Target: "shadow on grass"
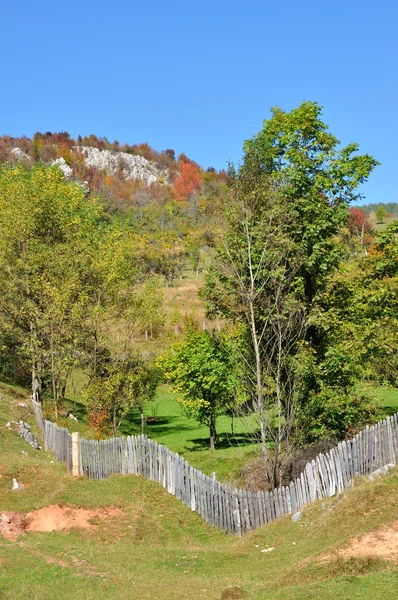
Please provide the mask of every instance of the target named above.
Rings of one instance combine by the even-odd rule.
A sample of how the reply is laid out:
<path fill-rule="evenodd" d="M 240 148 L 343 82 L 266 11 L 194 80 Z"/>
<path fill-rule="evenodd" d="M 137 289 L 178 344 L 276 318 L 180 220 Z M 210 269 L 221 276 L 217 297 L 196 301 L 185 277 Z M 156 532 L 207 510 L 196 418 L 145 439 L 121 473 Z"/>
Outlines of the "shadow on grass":
<path fill-rule="evenodd" d="M 386 405 L 382 407 L 381 414 L 383 418 L 394 415 L 396 412 L 397 414 L 398 409 L 397 405 Z"/>
<path fill-rule="evenodd" d="M 65 403 L 64 408 L 68 413 L 72 413 L 80 421 L 87 422 L 87 406 L 80 402 L 73 400 L 65 399 Z"/>
<path fill-rule="evenodd" d="M 181 418 L 178 416 L 168 416 L 156 417 L 146 416 L 145 432 L 150 438 L 152 435 L 171 434 L 169 435 L 180 433 L 183 431 L 191 431 L 197 429 L 197 425 L 192 425 L 181 423 Z M 135 410 L 130 412 L 125 415 L 119 429 L 120 433 L 124 435 L 136 435 L 141 433 L 141 416 L 139 412 Z"/>
<path fill-rule="evenodd" d="M 224 449 L 234 447 L 238 447 L 252 445 L 255 443 L 256 437 L 256 433 L 251 434 L 249 433 L 238 433 L 233 435 L 231 434 L 221 434 L 218 436 L 218 440 L 216 444 L 216 450 Z M 204 438 L 198 438 L 191 440 L 192 446 L 188 447 L 190 451 L 207 450 L 209 449 L 209 437 Z"/>

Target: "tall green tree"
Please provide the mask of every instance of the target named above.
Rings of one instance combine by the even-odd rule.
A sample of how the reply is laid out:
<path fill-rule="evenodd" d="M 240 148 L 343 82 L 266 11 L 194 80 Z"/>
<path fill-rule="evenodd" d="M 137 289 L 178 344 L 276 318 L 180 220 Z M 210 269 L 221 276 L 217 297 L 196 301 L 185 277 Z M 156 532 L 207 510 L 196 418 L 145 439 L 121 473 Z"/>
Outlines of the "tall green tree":
<path fill-rule="evenodd" d="M 0 310 L 7 325 L 22 342 L 24 351 L 31 363 L 32 383 L 40 389 L 49 371 L 55 395 L 55 403 L 64 383 L 64 374 L 73 362 L 88 299 L 84 273 L 87 243 L 93 229 L 97 227 L 103 213 L 101 206 L 95 200 L 85 199 L 85 194 L 77 184 L 66 182 L 61 172 L 56 167 L 50 168 L 38 164 L 31 168 L 19 164 L 15 166 L 5 165 L 0 170 L 0 221 L 2 234 L 0 238 Z"/>
<path fill-rule="evenodd" d="M 376 219 L 378 223 L 384 223 L 385 219 L 387 215 L 387 212 L 384 206 L 380 205 L 382 206 L 377 207 L 376 212 Z"/>
<path fill-rule="evenodd" d="M 325 288 L 329 275 L 337 269 L 342 256 L 336 235 L 347 220 L 349 203 L 358 197 L 358 186 L 364 182 L 377 163 L 370 155 L 357 155 L 358 146 L 353 144 L 341 149 L 339 143 L 320 118 L 322 108 L 314 102 L 306 102 L 289 113 L 274 107 L 271 119 L 265 121 L 262 131 L 244 145 L 245 152 L 242 166 L 234 178 L 227 211 L 227 232 L 221 236 L 203 293 L 207 300 L 209 315 L 221 315 L 246 326 L 248 334 L 244 359 L 247 366 L 247 378 L 252 390 L 254 405 L 260 416 L 262 451 L 267 454 L 266 440 L 273 440 L 278 451 L 288 438 L 294 421 L 297 378 L 296 362 L 301 341 L 307 340 L 315 352 L 325 352 L 321 338 L 322 332 L 313 318 L 319 295 Z M 272 423 L 267 416 L 277 410 L 279 426 L 275 436 Z"/>

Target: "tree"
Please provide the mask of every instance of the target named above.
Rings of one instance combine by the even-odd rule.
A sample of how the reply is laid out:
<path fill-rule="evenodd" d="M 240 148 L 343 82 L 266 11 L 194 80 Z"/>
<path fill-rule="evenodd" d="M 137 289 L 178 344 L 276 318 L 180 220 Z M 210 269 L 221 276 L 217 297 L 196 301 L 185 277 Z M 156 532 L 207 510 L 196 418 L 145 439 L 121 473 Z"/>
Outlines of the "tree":
<path fill-rule="evenodd" d="M 328 274 L 338 265 L 341 255 L 334 238 L 347 219 L 347 206 L 359 198 L 358 186 L 367 180 L 368 176 L 378 163 L 369 154 L 357 155 L 358 145 L 353 143 L 339 150 L 339 140 L 329 132 L 326 124 L 320 120 L 321 108 L 316 102 L 306 101 L 289 113 L 277 108 L 272 108 L 272 118 L 265 121 L 263 129 L 244 145 L 245 153 L 243 168 L 252 168 L 253 163 L 270 177 L 271 181 L 277 186 L 285 204 L 287 214 L 295 216 L 290 235 L 306 258 L 303 265 L 300 278 L 303 282 L 306 301 L 310 306 L 318 290 L 322 288 Z"/>
<path fill-rule="evenodd" d="M 115 307 L 117 319 L 121 319 L 124 326 L 124 350 L 127 351 L 132 345 L 135 335 L 139 333 L 145 333 L 146 339 L 156 337 L 159 333 L 165 322 L 165 315 L 163 307 L 163 296 L 158 277 L 151 277 L 142 282 L 141 284 L 124 288 L 120 292 L 118 300 Z"/>
<path fill-rule="evenodd" d="M 308 344 L 301 347 L 300 372 L 300 383 L 297 400 L 298 406 L 297 431 L 303 442 L 313 441 L 323 436 L 331 438 L 344 438 L 375 417 L 375 403 L 363 393 L 363 386 L 358 386 L 359 380 L 364 379 L 398 385 L 398 241 L 396 237 L 398 226 L 397 220 L 389 226 L 385 232 L 377 235 L 375 243 L 367 255 L 356 261 L 349 261 L 331 276 L 318 302 L 318 313 L 314 316 L 317 326 L 322 332 L 324 352 L 316 354 Z"/>
<path fill-rule="evenodd" d="M 206 331 L 201 332 L 190 330 L 184 339 L 173 345 L 171 351 L 159 358 L 159 365 L 163 372 L 167 382 L 171 383 L 172 389 L 181 395 L 179 401 L 189 414 L 193 416 L 200 422 L 208 425 L 210 437 L 210 448 L 214 450 L 217 439 L 216 420 L 217 415 L 228 409 L 234 396 L 239 388 L 236 376 L 237 370 L 231 357 L 218 339 Z"/>
<path fill-rule="evenodd" d="M 227 230 L 216 250 L 216 256 L 201 294 L 207 300 L 207 312 L 210 317 L 223 317 L 243 326 L 246 331 L 236 349 L 244 366 L 246 385 L 259 419 L 260 438 L 263 455 L 269 457 L 267 442 L 273 442 L 279 454 L 283 444 L 289 437 L 294 415 L 293 402 L 295 387 L 292 366 L 295 346 L 305 333 L 305 302 L 295 296 L 294 285 L 300 272 L 304 258 L 289 235 L 292 224 L 283 204 L 272 187 L 266 174 L 247 168 L 241 170 L 233 185 L 227 212 Z"/>
<path fill-rule="evenodd" d="M 131 353 L 107 358 L 103 361 L 102 366 L 96 376 L 91 379 L 86 392 L 90 424 L 99 437 L 111 427 L 114 437 L 123 418 L 131 408 L 138 408 L 141 416 L 141 429 L 144 434 L 144 407 L 146 403 L 154 398 L 159 380 L 159 370 L 136 354 Z"/>
<path fill-rule="evenodd" d="M 356 155 L 358 147 L 355 143 L 339 150 L 339 143 L 320 119 L 321 108 L 314 102 L 306 102 L 289 113 L 274 107 L 271 119 L 265 121 L 262 131 L 244 145 L 245 154 L 241 168 L 234 177 L 227 216 L 228 228 L 217 249 L 214 264 L 210 271 L 204 292 L 210 315 L 219 313 L 233 321 L 245 324 L 248 330 L 246 357 L 248 376 L 255 400 L 254 406 L 260 415 L 263 454 L 272 429 L 267 424 L 267 410 L 272 404 L 287 426 L 278 432 L 277 445 L 288 439 L 294 417 L 295 375 L 298 371 L 294 366 L 302 340 L 307 341 L 315 352 L 324 352 L 321 342 L 322 333 L 313 319 L 319 295 L 325 288 L 329 275 L 337 269 L 342 255 L 337 242 L 337 234 L 347 220 L 349 203 L 358 198 L 357 187 L 365 181 L 377 163 L 370 155 Z"/>
<path fill-rule="evenodd" d="M 201 176 L 198 168 L 194 163 L 181 160 L 179 165 L 180 169 L 180 173 L 176 177 L 174 181 L 173 193 L 177 201 L 184 202 L 191 196 L 199 190 L 201 183 Z"/>
<path fill-rule="evenodd" d="M 376 212 L 376 219 L 378 223 L 384 223 L 385 219 L 387 215 L 387 212 L 384 206 L 381 205 L 377 207 Z"/>
<path fill-rule="evenodd" d="M 370 243 L 372 239 L 371 235 L 373 232 L 373 228 L 370 222 L 367 217 L 366 213 L 361 209 L 352 206 L 349 210 L 349 214 L 347 224 L 348 229 L 352 236 L 353 236 L 359 240 L 361 247 L 363 247 L 365 251 L 365 254 L 367 254 Z"/>
<path fill-rule="evenodd" d="M 387 381 L 392 385 L 397 385 L 398 379 L 398 242 L 396 235 L 398 228 L 398 221 L 394 221 L 381 233 L 377 234 L 375 242 L 368 254 L 357 262 L 350 262 L 332 276 L 324 293 L 320 299 L 321 310 L 317 318 L 327 340 L 328 349 L 338 347 L 343 348 L 347 357 L 343 365 L 351 375 L 357 372 L 360 376 L 382 382 Z M 333 380 L 337 383 L 337 378 L 333 374 Z"/>
<path fill-rule="evenodd" d="M 94 230 L 98 229 L 103 210 L 95 199 L 86 199 L 84 191 L 76 184 L 66 182 L 61 172 L 56 167 L 48 168 L 38 163 L 32 168 L 19 164 L 15 166 L 5 166 L 0 169 L 0 220 L 2 234 L 0 238 L 0 307 L 6 325 L 22 343 L 22 348 L 31 365 L 33 389 L 42 389 L 43 382 L 49 376 L 52 383 L 56 411 L 65 386 L 65 379 L 69 370 L 73 366 L 86 324 L 86 314 L 90 296 L 87 289 L 87 247 Z"/>

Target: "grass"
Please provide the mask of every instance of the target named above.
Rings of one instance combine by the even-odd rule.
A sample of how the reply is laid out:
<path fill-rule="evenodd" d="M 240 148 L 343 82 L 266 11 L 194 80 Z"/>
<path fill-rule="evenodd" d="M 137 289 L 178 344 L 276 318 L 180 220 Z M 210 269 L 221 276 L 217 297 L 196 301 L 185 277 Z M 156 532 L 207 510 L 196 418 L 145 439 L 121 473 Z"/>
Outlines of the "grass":
<path fill-rule="evenodd" d="M 145 434 L 182 456 L 192 465 L 208 475 L 215 471 L 218 479 L 222 481 L 235 481 L 239 476 L 241 468 L 246 459 L 256 453 L 256 447 L 248 431 L 250 423 L 244 418 L 234 418 L 234 435 L 231 431 L 231 417 L 221 416 L 217 418 L 217 428 L 219 439 L 216 451 L 209 450 L 209 432 L 208 427 L 185 415 L 175 395 L 167 385 L 159 385 L 154 402 L 147 404 L 144 411 L 146 419 Z M 80 402 L 68 399 L 63 408 L 63 412 L 70 412 L 78 418 L 78 422 L 61 416 L 58 421 L 59 425 L 68 428 L 70 432 L 77 431 L 83 436 L 89 439 L 93 439 L 93 432 L 88 428 L 86 406 Z M 133 409 L 124 418 L 119 429 L 120 435 L 136 435 L 141 434 L 141 417 L 138 409 Z M 52 411 L 51 400 L 45 400 L 44 405 L 48 411 Z"/>
<path fill-rule="evenodd" d="M 163 599 L 191 600 L 204 599 L 292 600 L 347 599 L 376 600 L 396 597 L 398 570 L 396 564 L 379 559 L 338 559 L 333 556 L 353 536 L 391 525 L 398 517 L 398 472 L 392 471 L 384 478 L 371 483 L 359 480 L 351 491 L 338 498 L 327 499 L 323 511 L 321 503 L 315 503 L 304 510 L 302 522 L 294 523 L 288 517 L 261 528 L 241 539 L 213 530 L 194 513 L 156 484 L 134 476 L 114 476 L 104 481 L 72 478 L 50 453 L 33 450 L 4 425 L 7 420 L 17 420 L 22 413 L 16 402 L 26 400 L 21 390 L 2 387 L 0 409 L 0 510 L 30 511 L 54 503 L 83 507 L 116 506 L 122 509 L 123 515 L 108 521 L 98 521 L 93 529 L 25 534 L 15 542 L 0 539 L 0 600 L 57 600 L 76 597 L 92 600 Z M 27 486 L 19 494 L 11 491 L 12 476 Z M 326 554 L 331 554 L 330 562 L 319 561 Z M 271 552 L 260 552 L 269 547 L 276 548 Z M 25 411 L 24 418 L 32 420 L 32 416 Z"/>
<path fill-rule="evenodd" d="M 396 215 L 386 216 L 382 223 L 378 222 L 375 217 L 370 219 L 370 221 L 375 231 L 378 233 L 385 231 L 388 225 L 392 223 L 393 221 L 397 220 L 397 216 Z"/>
<path fill-rule="evenodd" d="M 375 386 L 367 385 L 364 390 L 377 401 L 380 406 L 380 418 L 384 418 L 397 412 L 398 412 L 398 388 L 394 388 L 390 386 Z"/>

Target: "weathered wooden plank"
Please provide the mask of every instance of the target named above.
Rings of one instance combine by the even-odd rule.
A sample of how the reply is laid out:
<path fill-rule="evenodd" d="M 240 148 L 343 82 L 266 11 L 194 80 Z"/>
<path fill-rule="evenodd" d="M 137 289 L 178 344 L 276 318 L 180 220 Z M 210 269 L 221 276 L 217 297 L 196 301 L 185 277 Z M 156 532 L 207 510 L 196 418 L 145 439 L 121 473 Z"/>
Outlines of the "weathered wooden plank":
<path fill-rule="evenodd" d="M 241 519 L 239 505 L 238 495 L 236 489 L 233 493 L 233 509 L 234 525 L 234 529 L 237 535 L 240 536 L 242 535 L 241 524 Z"/>

